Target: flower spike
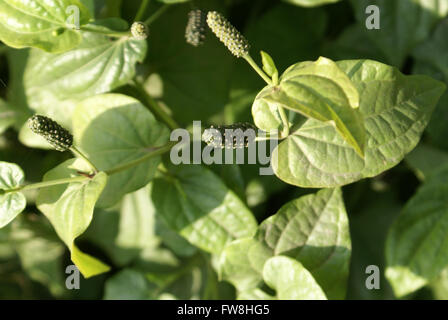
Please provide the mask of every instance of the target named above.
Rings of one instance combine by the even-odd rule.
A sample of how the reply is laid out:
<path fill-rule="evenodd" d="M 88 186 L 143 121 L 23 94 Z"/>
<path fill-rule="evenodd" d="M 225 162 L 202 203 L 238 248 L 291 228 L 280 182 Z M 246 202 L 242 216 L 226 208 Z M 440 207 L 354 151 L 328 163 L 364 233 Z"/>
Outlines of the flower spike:
<path fill-rule="evenodd" d="M 49 118 L 41 115 L 35 115 L 28 120 L 28 125 L 31 130 L 35 133 L 40 135 L 44 138 L 57 150 L 63 152 L 71 148 L 73 144 L 73 137 L 71 133 L 56 122 Z"/>
<path fill-rule="evenodd" d="M 237 57 L 243 57 L 248 55 L 250 46 L 246 38 L 220 13 L 214 11 L 208 13 L 207 18 L 207 23 L 210 28 L 225 46 L 229 49 L 231 53 Z"/>

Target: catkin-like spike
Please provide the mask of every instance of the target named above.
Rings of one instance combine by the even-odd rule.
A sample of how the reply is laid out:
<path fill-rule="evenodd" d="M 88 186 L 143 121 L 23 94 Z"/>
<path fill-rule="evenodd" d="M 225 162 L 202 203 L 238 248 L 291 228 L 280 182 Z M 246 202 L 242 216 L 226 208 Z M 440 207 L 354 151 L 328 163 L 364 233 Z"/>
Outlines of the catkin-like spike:
<path fill-rule="evenodd" d="M 207 18 L 207 23 L 210 28 L 225 46 L 229 49 L 231 53 L 237 57 L 242 57 L 248 55 L 250 46 L 246 38 L 227 20 L 224 16 L 217 12 L 213 11 L 208 13 Z"/>
<path fill-rule="evenodd" d="M 149 34 L 149 30 L 146 24 L 142 22 L 134 22 L 131 27 L 131 32 L 133 36 L 136 40 L 144 40 L 148 38 Z"/>
<path fill-rule="evenodd" d="M 212 126 L 204 131 L 202 138 L 209 146 L 216 148 L 237 149 L 241 148 L 248 147 L 250 143 L 254 141 L 256 136 L 256 128 L 251 124 L 246 122 L 244 123 L 237 123 L 230 125 Z"/>
<path fill-rule="evenodd" d="M 73 143 L 73 137 L 71 133 L 56 122 L 49 118 L 41 115 L 35 115 L 28 120 L 28 125 L 31 130 L 35 133 L 40 135 L 46 139 L 56 150 L 63 152 L 67 150 L 72 147 Z"/>
<path fill-rule="evenodd" d="M 189 11 L 189 18 L 185 33 L 186 42 L 196 47 L 203 44 L 206 36 L 206 14 L 201 10 L 197 9 Z"/>

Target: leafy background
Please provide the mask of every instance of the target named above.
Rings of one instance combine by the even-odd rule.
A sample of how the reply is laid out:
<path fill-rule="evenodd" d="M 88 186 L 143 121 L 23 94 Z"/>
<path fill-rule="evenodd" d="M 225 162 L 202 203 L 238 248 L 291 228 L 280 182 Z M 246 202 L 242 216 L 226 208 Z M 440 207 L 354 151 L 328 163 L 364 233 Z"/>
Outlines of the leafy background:
<path fill-rule="evenodd" d="M 332 127 L 319 125 L 311 118 L 283 144 L 284 151 L 311 154 L 322 163 L 302 163 L 298 168 L 314 165 L 318 169 L 304 181 L 302 172 L 286 172 L 287 164 L 275 173 L 290 185 L 273 176 L 258 176 L 258 166 L 240 165 L 171 168 L 167 160 L 157 158 L 107 180 L 108 195 L 99 197 L 107 177 L 99 176 L 86 186 L 72 185 L 68 189 L 54 188 L 46 192 L 15 193 L 18 214 L 27 201 L 26 211 L 0 231 L 0 298 L 151 299 L 324 299 L 448 299 L 448 143 L 448 92 L 438 102 L 438 85 L 429 78 L 400 76 L 395 69 L 373 62 L 362 64 L 366 74 L 353 72 L 350 79 L 367 100 L 361 100 L 360 110 L 368 117 L 378 97 L 387 109 L 367 126 L 366 137 L 376 137 L 375 143 L 367 145 L 366 166 L 354 151 L 348 155 L 349 165 L 330 163 L 313 137 L 324 136 L 336 143 L 335 154 L 349 149 Z M 265 107 L 269 100 L 260 102 L 261 114 L 250 108 L 264 84 L 243 60 L 234 59 L 211 34 L 202 48 L 187 46 L 183 36 L 191 3 L 181 3 L 169 8 L 151 27 L 148 41 L 125 40 L 112 42 L 107 36 L 90 33 L 77 34 L 67 29 L 60 42 L 37 48 L 15 48 L 32 45 L 27 38 L 22 45 L 13 43 L 17 38 L 4 32 L 3 41 L 15 49 L 0 45 L 0 160 L 18 164 L 21 168 L 2 166 L 14 187 L 24 179 L 29 183 L 73 173 L 79 166 L 66 155 L 49 150 L 45 142 L 30 133 L 23 122 L 35 111 L 49 115 L 74 131 L 77 142 L 88 155 L 107 170 L 126 160 L 136 159 L 148 146 L 167 141 L 167 130 L 144 108 L 144 100 L 129 83 L 133 78 L 183 126 L 190 126 L 195 119 L 207 124 L 253 121 L 271 126 L 279 123 L 266 121 Z M 218 1 L 196 1 L 196 6 L 222 11 L 248 37 L 256 61 L 261 49 L 271 54 L 281 74 L 291 65 L 325 56 L 333 60 L 372 59 L 399 69 L 404 75 L 427 75 L 448 84 L 448 0 L 351 0 L 234 0 Z M 124 31 L 132 23 L 141 1 L 83 0 L 95 19 L 110 19 L 105 24 Z M 110 271 L 81 281 L 81 290 L 66 290 L 64 269 L 72 260 L 85 260 L 86 275 L 100 263 L 109 265 Z M 54 222 L 63 203 L 48 200 L 64 194 L 79 198 L 88 187 L 90 196 L 80 200 L 84 206 L 67 213 L 79 219 L 80 230 Z M 365 7 L 376 3 L 381 9 L 381 30 L 365 30 Z M 365 285 L 367 265 L 378 265 L 381 271 L 381 289 L 369 291 Z M 162 162 L 176 179 L 165 179 L 155 174 L 155 168 Z M 109 123 L 113 123 L 124 139 L 107 141 Z M 354 61 L 337 62 L 339 68 L 350 75 Z M 395 76 L 400 79 L 387 91 L 375 91 Z M 164 1 L 152 1 L 144 16 L 154 12 Z M 59 21 L 50 21 L 47 27 L 59 30 Z M 335 189 L 307 189 L 324 184 Z M 6 0 L 0 0 L 0 13 L 4 12 Z M 399 115 L 402 123 L 388 126 Z M 93 263 L 84 253 L 103 261 Z M 0 189 L 12 186 L 0 180 Z M 423 108 L 405 113 L 415 105 Z M 388 142 L 392 147 L 380 148 Z"/>

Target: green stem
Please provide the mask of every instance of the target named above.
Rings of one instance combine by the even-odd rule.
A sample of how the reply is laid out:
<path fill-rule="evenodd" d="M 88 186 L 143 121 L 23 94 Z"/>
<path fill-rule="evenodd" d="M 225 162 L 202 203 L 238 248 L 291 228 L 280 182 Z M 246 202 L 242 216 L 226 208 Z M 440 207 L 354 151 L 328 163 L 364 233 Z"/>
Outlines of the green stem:
<path fill-rule="evenodd" d="M 150 1 L 148 0 L 143 0 L 141 4 L 134 20 L 135 21 L 140 21 L 142 19 L 143 15 L 145 12 L 147 8 Z"/>
<path fill-rule="evenodd" d="M 63 184 L 67 184 L 75 182 L 82 182 L 92 178 L 91 177 L 85 176 L 78 176 L 69 178 L 59 179 L 48 181 L 32 184 L 21 186 L 17 188 L 4 191 L 0 193 L 0 194 L 4 194 L 28 190 L 44 188 Z M 170 142 L 166 144 L 166 145 L 156 149 L 155 150 L 140 158 L 105 172 L 108 175 L 112 175 L 124 171 L 140 164 L 152 158 L 163 154 L 171 150 L 171 148 L 175 146 L 177 142 Z M 82 157 L 87 161 L 87 158 Z M 94 165 L 89 162 L 92 166 Z M 72 151 L 74 151 L 72 146 Z"/>
<path fill-rule="evenodd" d="M 170 129 L 174 130 L 180 127 L 174 119 L 162 109 L 158 103 L 147 93 L 143 86 L 135 81 L 132 87 L 136 90 L 138 94 L 143 100 L 143 102 L 147 108 L 162 120 Z"/>
<path fill-rule="evenodd" d="M 282 106 L 278 105 L 277 107 L 279 111 L 281 120 L 282 120 L 283 125 L 283 129 L 281 133 L 280 134 L 281 138 L 285 138 L 289 136 L 289 122 L 284 109 Z"/>
<path fill-rule="evenodd" d="M 54 186 L 56 185 L 67 184 L 75 182 L 82 182 L 89 179 L 88 177 L 84 176 L 78 176 L 76 177 L 60 179 L 59 179 L 43 182 L 32 184 L 22 186 L 14 189 L 7 190 L 6 189 L 5 194 L 15 192 L 28 190 L 44 188 Z"/>
<path fill-rule="evenodd" d="M 154 157 L 159 156 L 171 150 L 177 143 L 178 142 L 169 142 L 169 143 L 162 147 L 158 148 L 144 156 L 140 158 L 119 166 L 113 169 L 111 169 L 104 172 L 108 175 L 112 175 L 131 168 L 140 164 Z"/>
<path fill-rule="evenodd" d="M 101 34 L 112 37 L 119 38 L 132 35 L 130 31 L 116 32 L 115 31 L 111 32 L 100 30 L 93 28 L 92 28 L 87 25 L 85 25 L 81 27 L 81 31 L 84 31 L 94 33 Z"/>
<path fill-rule="evenodd" d="M 169 4 L 166 4 L 161 7 L 153 14 L 147 19 L 143 22 L 148 26 L 149 26 L 163 14 L 170 6 Z"/>
<path fill-rule="evenodd" d="M 249 54 L 247 54 L 247 55 L 243 57 L 251 66 L 261 77 L 268 85 L 272 85 L 272 81 L 263 71 L 255 62 Z"/>
<path fill-rule="evenodd" d="M 243 57 L 261 77 L 268 85 L 273 85 L 272 81 L 255 62 L 249 54 Z M 283 125 L 283 129 L 281 133 L 281 138 L 286 138 L 289 134 L 289 122 L 284 109 L 280 106 L 278 106 L 278 108 Z"/>
<path fill-rule="evenodd" d="M 78 149 L 74 146 L 73 145 L 70 149 L 74 154 L 82 159 L 87 162 L 87 164 L 91 167 L 94 172 L 94 173 L 98 173 L 99 171 L 95 165 L 90 161 L 86 155 L 85 155 Z"/>

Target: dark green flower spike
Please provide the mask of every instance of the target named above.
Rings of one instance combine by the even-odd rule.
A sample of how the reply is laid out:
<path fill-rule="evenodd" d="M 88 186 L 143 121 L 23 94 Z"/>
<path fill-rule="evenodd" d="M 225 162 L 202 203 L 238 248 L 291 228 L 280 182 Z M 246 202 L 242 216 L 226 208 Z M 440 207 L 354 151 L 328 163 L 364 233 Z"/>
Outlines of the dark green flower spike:
<path fill-rule="evenodd" d="M 57 150 L 63 152 L 67 150 L 72 147 L 73 143 L 73 137 L 71 133 L 56 122 L 49 118 L 41 115 L 35 115 L 28 120 L 28 125 L 31 130 L 35 133 L 40 135 L 44 138 Z"/>

